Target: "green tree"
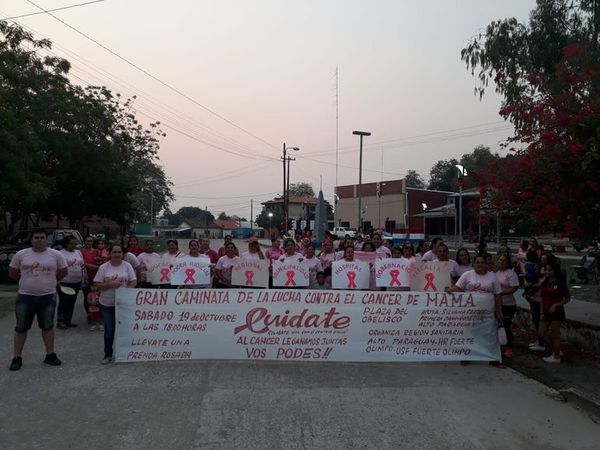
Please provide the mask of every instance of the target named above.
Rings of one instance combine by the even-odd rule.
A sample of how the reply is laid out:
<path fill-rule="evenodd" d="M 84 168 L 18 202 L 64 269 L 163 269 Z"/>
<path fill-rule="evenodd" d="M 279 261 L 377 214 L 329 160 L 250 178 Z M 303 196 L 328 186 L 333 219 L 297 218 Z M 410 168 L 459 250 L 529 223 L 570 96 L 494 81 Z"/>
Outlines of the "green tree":
<path fill-rule="evenodd" d="M 446 191 L 458 191 L 457 178 L 458 176 L 456 167 L 455 167 L 458 162 L 455 158 L 448 160 L 440 160 L 433 166 L 430 172 L 430 179 L 428 185 L 428 189 Z"/>
<path fill-rule="evenodd" d="M 8 167 L 10 174 L 0 177 L 5 184 L 0 191 L 0 209 L 11 214 L 11 226 L 23 216 L 33 213 L 43 216 L 54 214 L 69 218 L 74 226 L 83 216 L 97 215 L 114 219 L 121 222 L 135 214 L 136 196 L 142 188 L 155 190 L 155 212 L 164 209 L 172 197 L 169 181 L 157 161 L 159 141 L 164 135 L 157 124 L 150 124 L 151 130 L 145 129 L 135 118 L 132 100 L 125 101 L 102 86 L 84 88 L 71 84 L 67 77 L 70 67 L 69 62 L 61 58 L 40 56 L 36 51 L 51 48 L 49 40 L 38 40 L 18 26 L 0 21 L 0 76 L 0 139 L 0 159 L 3 169 Z M 139 209 L 148 215 L 150 208 L 145 206 Z"/>
<path fill-rule="evenodd" d="M 271 226 L 274 228 L 281 229 L 283 225 L 285 219 L 283 214 L 279 211 L 272 211 L 262 210 L 260 214 L 256 218 L 256 224 L 261 227 L 267 229 Z M 268 215 L 270 211 L 273 215 L 270 219 Z"/>
<path fill-rule="evenodd" d="M 210 212 L 205 210 L 198 207 L 190 206 L 181 207 L 176 213 L 168 213 L 164 216 L 169 220 L 169 224 L 173 226 L 177 226 L 183 221 L 187 219 L 191 219 L 203 221 L 207 221 L 209 223 L 215 220 L 214 215 Z"/>
<path fill-rule="evenodd" d="M 303 182 L 298 183 L 291 183 L 289 187 L 289 197 L 315 197 L 315 193 L 313 189 L 311 184 Z"/>
<path fill-rule="evenodd" d="M 425 188 L 425 182 L 419 173 L 415 170 L 410 169 L 406 174 L 405 179 L 406 187 L 416 188 L 421 189 Z"/>

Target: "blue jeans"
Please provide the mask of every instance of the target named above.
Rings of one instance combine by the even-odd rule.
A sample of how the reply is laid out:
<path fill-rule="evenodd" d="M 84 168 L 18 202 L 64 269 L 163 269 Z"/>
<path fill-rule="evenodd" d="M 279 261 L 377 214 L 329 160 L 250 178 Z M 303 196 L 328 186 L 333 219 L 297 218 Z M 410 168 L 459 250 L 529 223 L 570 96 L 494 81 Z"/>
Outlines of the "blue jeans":
<path fill-rule="evenodd" d="M 104 349 L 105 357 L 113 357 L 113 348 L 115 333 L 116 324 L 115 307 L 113 306 L 107 306 L 100 304 L 100 309 L 103 321 L 104 327 Z"/>

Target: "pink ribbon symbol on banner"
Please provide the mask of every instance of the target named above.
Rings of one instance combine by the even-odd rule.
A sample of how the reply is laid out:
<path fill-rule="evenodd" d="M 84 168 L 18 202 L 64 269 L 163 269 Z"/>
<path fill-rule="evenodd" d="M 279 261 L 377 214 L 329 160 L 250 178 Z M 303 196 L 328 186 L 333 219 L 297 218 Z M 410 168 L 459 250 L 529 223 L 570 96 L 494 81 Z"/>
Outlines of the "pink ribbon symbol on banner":
<path fill-rule="evenodd" d="M 348 271 L 347 274 L 348 282 L 349 282 L 347 287 L 350 289 L 354 289 L 357 287 L 355 281 L 356 276 L 356 272 L 352 271 Z"/>
<path fill-rule="evenodd" d="M 195 281 L 193 277 L 195 273 L 195 269 L 186 269 L 185 272 L 186 277 L 184 280 L 184 284 L 189 283 L 195 284 Z"/>
<path fill-rule="evenodd" d="M 424 291 L 427 291 L 429 289 L 436 291 L 437 291 L 437 289 L 435 285 L 433 283 L 433 279 L 434 281 L 435 277 L 433 273 L 426 273 L 425 278 L 426 282 L 427 282 L 424 288 Z"/>
<path fill-rule="evenodd" d="M 294 279 L 295 273 L 295 272 L 291 270 L 286 272 L 287 279 L 285 283 L 285 286 L 290 286 L 288 285 L 296 286 L 296 283 Z"/>
<path fill-rule="evenodd" d="M 253 286 L 253 282 L 254 272 L 250 271 L 246 271 L 245 273 L 246 281 L 246 286 Z"/>
<path fill-rule="evenodd" d="M 395 285 L 401 287 L 401 283 L 398 277 L 400 273 L 400 271 L 398 270 L 391 270 L 390 273 L 391 279 L 389 287 L 390 286 L 391 287 Z"/>
<path fill-rule="evenodd" d="M 161 275 L 160 282 L 168 282 L 169 280 L 169 268 L 165 267 L 161 269 L 160 273 Z"/>

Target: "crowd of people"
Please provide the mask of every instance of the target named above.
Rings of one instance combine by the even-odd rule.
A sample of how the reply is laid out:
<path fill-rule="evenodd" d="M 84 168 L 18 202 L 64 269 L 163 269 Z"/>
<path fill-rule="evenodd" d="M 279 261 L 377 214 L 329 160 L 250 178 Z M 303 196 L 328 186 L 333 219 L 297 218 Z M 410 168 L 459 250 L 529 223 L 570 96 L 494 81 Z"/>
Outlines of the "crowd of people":
<path fill-rule="evenodd" d="M 109 244 L 104 240 L 87 236 L 80 250 L 74 237 L 65 237 L 60 251 L 48 248 L 45 230 L 36 230 L 32 235 L 31 248 L 19 251 L 11 261 L 9 276 L 19 283 L 16 305 L 16 320 L 13 358 L 9 370 L 19 370 L 22 365 L 22 353 L 27 335 L 36 317 L 47 352 L 44 362 L 50 365 L 62 364 L 54 351 L 54 316 L 56 310 L 56 327 L 65 330 L 77 326 L 72 320 L 77 297 L 81 290 L 88 324 L 91 331 L 100 330 L 104 332 L 104 364 L 112 363 L 115 331 L 115 291 L 122 287 L 153 287 L 147 278 L 146 268 L 150 261 L 162 258 L 173 264 L 181 257 L 203 258 L 212 266 L 213 280 L 210 285 L 201 287 L 232 288 L 232 267 L 237 258 L 268 260 L 271 264 L 277 260 L 305 261 L 309 268 L 309 289 L 331 289 L 331 269 L 333 262 L 341 260 L 354 261 L 357 252 L 374 253 L 373 258 L 404 258 L 410 261 L 446 261 L 453 285 L 445 287 L 448 292 L 490 293 L 494 295 L 496 320 L 506 333 L 506 344 L 502 346 L 502 355 L 507 358 L 514 356 L 512 324 L 517 308 L 514 295 L 520 286 L 524 287 L 524 295 L 530 303 L 533 321 L 538 337 L 530 346 L 530 350 L 548 352 L 543 361 L 554 363 L 561 361 L 560 334 L 561 324 L 565 319 L 564 305 L 570 300 L 565 273 L 554 254 L 543 251 L 535 239 L 522 243 L 513 262 L 511 250 L 506 241 L 502 241 L 494 258 L 484 246 L 479 246 L 473 257 L 467 248 L 460 247 L 452 260 L 449 249 L 441 238 L 433 238 L 431 242 L 419 241 L 414 245 L 408 241 L 398 245 L 376 232 L 369 236 L 337 238 L 327 232 L 319 253 L 309 238 L 287 239 L 273 238 L 270 246 L 263 252 L 257 237 L 249 238 L 247 250 L 240 252 L 230 236 L 226 236 L 218 252 L 211 249 L 207 238 L 189 240 L 187 255 L 180 251 L 177 239 L 167 241 L 167 251 L 161 255 L 155 251 L 153 239 L 146 239 L 142 248 L 136 236 L 125 235 L 119 242 Z M 375 275 L 372 269 L 370 289 L 386 289 L 375 287 Z M 405 287 L 387 288 L 401 291 Z M 160 288 L 173 288 L 168 284 Z"/>

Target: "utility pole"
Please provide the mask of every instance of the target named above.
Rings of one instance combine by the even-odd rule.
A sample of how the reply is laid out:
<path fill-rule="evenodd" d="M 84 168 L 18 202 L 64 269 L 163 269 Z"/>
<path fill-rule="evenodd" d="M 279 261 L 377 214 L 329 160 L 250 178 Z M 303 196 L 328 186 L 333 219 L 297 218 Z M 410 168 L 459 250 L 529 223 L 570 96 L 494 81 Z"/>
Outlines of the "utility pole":
<path fill-rule="evenodd" d="M 289 196 L 289 181 L 290 161 L 295 160 L 295 158 L 287 157 L 287 152 L 288 148 L 284 142 L 283 145 L 283 154 L 282 158 L 283 164 L 283 201 L 284 229 L 284 233 L 287 234 L 288 228 L 288 218 Z M 300 151 L 299 147 L 289 147 L 289 150 Z M 286 160 L 287 162 L 287 177 L 286 174 Z"/>
<path fill-rule="evenodd" d="M 250 220 L 251 234 L 253 234 L 253 199 L 251 199 L 251 209 Z"/>
<path fill-rule="evenodd" d="M 338 87 L 338 68 L 336 65 L 335 78 L 335 92 L 336 114 L 336 152 L 335 165 L 336 169 L 335 176 L 335 185 L 338 186 L 338 164 L 339 142 L 339 121 L 338 96 L 339 92 Z"/>
<path fill-rule="evenodd" d="M 363 137 L 372 135 L 370 132 L 358 131 L 353 131 L 352 135 L 356 135 L 360 136 L 360 141 L 359 164 L 359 173 L 358 196 L 358 220 L 357 224 L 358 228 L 358 232 L 361 233 L 362 231 L 362 210 L 361 212 L 362 204 L 362 164 L 363 142 Z"/>
<path fill-rule="evenodd" d="M 283 227 L 285 235 L 287 232 L 286 208 L 286 186 L 287 188 L 286 179 L 286 145 L 284 141 L 283 146 L 283 155 L 282 159 L 283 163 L 283 207 L 284 225 Z"/>

